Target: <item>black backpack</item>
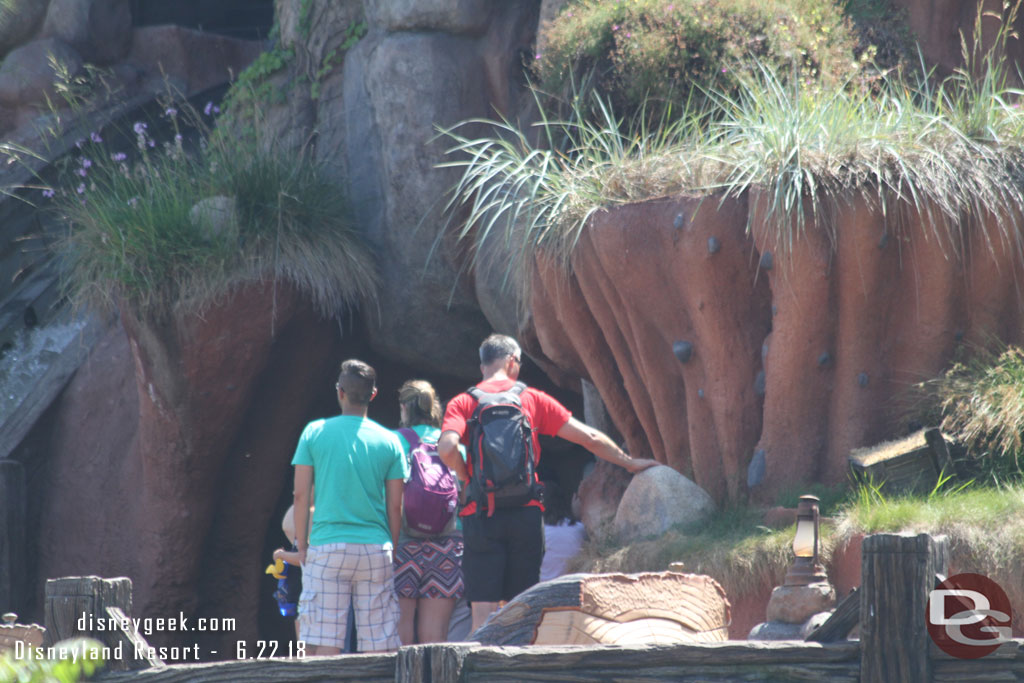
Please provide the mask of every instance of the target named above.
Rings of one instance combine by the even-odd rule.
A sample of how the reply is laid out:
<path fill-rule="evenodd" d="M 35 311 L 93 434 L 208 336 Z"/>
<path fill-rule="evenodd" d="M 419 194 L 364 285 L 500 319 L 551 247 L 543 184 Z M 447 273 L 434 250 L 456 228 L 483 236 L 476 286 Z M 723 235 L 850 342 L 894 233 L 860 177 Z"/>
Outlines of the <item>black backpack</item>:
<path fill-rule="evenodd" d="M 492 393 L 485 392 L 474 386 L 466 391 L 478 402 L 469 423 L 469 442 L 468 455 L 472 464 L 472 473 L 468 487 L 468 498 L 477 503 L 477 513 L 491 516 L 496 508 L 519 507 L 532 500 L 541 500 L 542 487 L 536 480 L 534 471 L 535 463 L 531 426 L 528 416 L 522 411 L 521 394 L 527 388 L 523 382 L 517 382 L 514 386 L 504 392 Z"/>

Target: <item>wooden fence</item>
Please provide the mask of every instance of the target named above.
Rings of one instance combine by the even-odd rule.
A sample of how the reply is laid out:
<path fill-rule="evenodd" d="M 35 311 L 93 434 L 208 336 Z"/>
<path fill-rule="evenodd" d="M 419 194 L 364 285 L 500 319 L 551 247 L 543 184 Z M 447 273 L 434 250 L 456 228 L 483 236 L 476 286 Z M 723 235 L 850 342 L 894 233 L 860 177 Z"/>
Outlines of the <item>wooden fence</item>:
<path fill-rule="evenodd" d="M 568 683 L 588 681 L 834 681 L 854 683 L 921 683 L 933 681 L 1024 681 L 1024 640 L 1012 640 L 984 658 L 972 660 L 955 659 L 941 652 L 930 640 L 925 623 L 926 603 L 938 575 L 945 573 L 948 551 L 945 538 L 925 535 L 877 534 L 864 538 L 860 598 L 860 640 L 829 643 L 794 641 L 748 641 L 638 646 L 551 646 L 495 647 L 466 642 L 404 647 L 394 654 L 357 655 L 152 666 L 137 671 L 106 671 L 93 680 L 108 682 L 135 680 L 150 683 L 238 681 L 383 681 L 399 683 L 495 683 L 518 681 L 559 681 Z M 48 606 L 47 616 L 61 612 Z M 62 637 L 69 629 L 57 627 Z M 110 596 L 110 590 L 95 593 Z"/>

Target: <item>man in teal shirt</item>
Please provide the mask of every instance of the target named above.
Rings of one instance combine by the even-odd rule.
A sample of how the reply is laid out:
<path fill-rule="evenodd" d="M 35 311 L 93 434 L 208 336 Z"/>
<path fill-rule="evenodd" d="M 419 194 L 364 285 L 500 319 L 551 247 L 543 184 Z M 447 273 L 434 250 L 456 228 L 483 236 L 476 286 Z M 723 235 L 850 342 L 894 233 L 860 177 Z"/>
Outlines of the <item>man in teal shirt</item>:
<path fill-rule="evenodd" d="M 392 554 L 400 533 L 403 486 L 409 470 L 400 439 L 392 432 L 367 417 L 368 404 L 376 395 L 374 368 L 358 360 L 343 361 L 336 386 L 341 416 L 313 421 L 303 430 L 292 463 L 295 467 L 294 510 L 298 552 L 303 568 L 303 588 L 299 603 L 299 637 L 307 643 L 309 655 L 338 654 L 344 646 L 350 600 L 354 609 L 359 645 L 361 652 L 377 652 L 397 649 L 400 643 L 397 632 L 398 606 L 393 587 Z M 309 532 L 310 503 L 316 503 Z"/>

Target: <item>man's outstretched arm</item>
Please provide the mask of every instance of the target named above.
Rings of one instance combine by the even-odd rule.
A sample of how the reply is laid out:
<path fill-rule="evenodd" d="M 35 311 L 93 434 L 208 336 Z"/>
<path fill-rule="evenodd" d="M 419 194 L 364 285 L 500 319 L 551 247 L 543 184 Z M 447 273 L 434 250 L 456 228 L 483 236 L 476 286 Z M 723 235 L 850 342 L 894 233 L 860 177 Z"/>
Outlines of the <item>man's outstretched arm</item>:
<path fill-rule="evenodd" d="M 599 458 L 624 468 L 634 474 L 660 464 L 655 459 L 633 458 L 620 449 L 609 437 L 602 432 L 570 416 L 568 421 L 555 435 L 559 437 L 582 446 Z"/>
<path fill-rule="evenodd" d="M 442 433 L 437 444 L 438 452 L 441 459 L 455 474 L 459 481 L 465 483 L 469 481 L 469 476 L 467 467 L 458 449 L 460 438 L 459 434 L 451 429 Z"/>

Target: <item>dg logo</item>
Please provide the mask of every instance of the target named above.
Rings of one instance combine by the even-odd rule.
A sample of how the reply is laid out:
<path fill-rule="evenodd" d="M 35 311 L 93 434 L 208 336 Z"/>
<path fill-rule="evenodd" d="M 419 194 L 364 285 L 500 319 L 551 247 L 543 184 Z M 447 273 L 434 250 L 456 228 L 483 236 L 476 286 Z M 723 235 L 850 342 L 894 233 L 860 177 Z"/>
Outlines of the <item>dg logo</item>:
<path fill-rule="evenodd" d="M 930 592 L 927 608 L 927 628 L 932 639 L 938 647 L 951 656 L 964 659 L 974 659 L 983 657 L 993 652 L 1002 644 L 1012 639 L 1011 616 L 1012 612 L 1010 602 L 1005 592 L 997 583 L 982 575 L 971 573 L 962 573 L 948 578 Z"/>

